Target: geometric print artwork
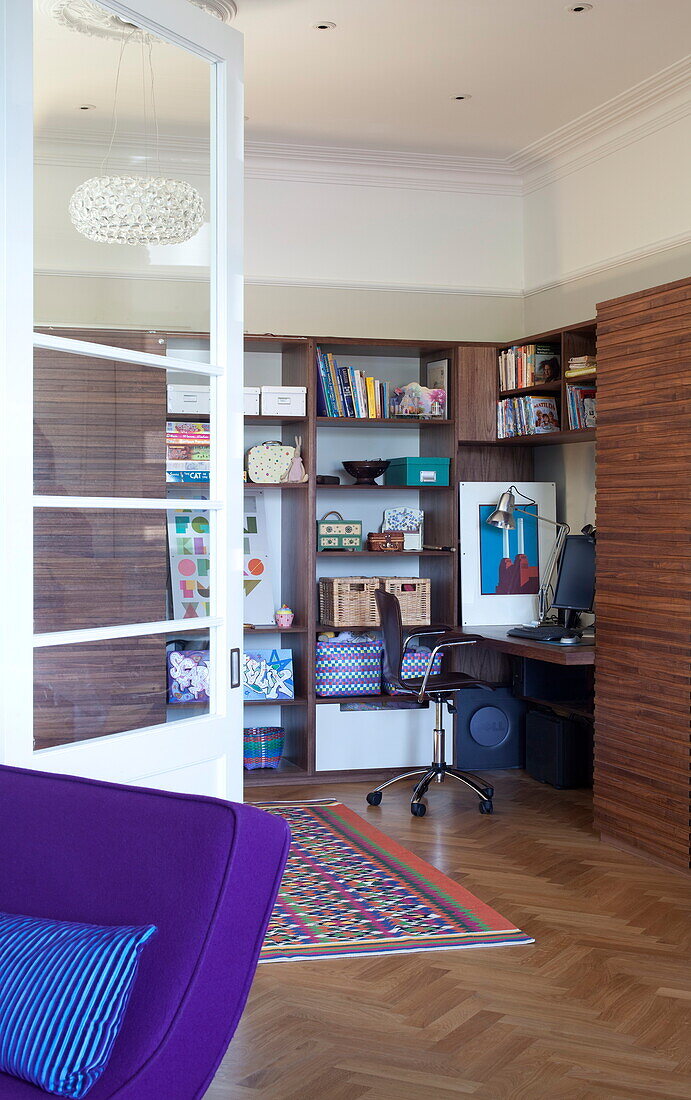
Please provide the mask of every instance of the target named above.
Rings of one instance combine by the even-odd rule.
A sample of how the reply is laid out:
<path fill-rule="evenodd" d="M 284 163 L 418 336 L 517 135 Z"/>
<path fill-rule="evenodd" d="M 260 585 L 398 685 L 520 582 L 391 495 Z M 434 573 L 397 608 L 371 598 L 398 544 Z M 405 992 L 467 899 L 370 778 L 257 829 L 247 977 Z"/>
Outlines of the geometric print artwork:
<path fill-rule="evenodd" d="M 288 861 L 260 957 L 260 962 L 404 953 L 415 951 L 528 944 L 534 941 L 469 892 L 340 803 L 273 803 L 259 804 L 262 809 L 284 817 L 292 832 L 292 842 Z"/>
<path fill-rule="evenodd" d="M 244 507 L 243 554 L 244 623 L 254 625 L 266 625 L 273 622 L 274 606 L 274 598 L 267 542 L 267 530 L 265 504 L 263 493 L 246 491 Z"/>
<path fill-rule="evenodd" d="M 168 538 L 173 607 L 173 619 L 188 619 L 208 617 L 210 613 L 209 571 L 210 567 L 209 544 L 209 516 L 207 512 L 187 510 L 168 510 Z"/>

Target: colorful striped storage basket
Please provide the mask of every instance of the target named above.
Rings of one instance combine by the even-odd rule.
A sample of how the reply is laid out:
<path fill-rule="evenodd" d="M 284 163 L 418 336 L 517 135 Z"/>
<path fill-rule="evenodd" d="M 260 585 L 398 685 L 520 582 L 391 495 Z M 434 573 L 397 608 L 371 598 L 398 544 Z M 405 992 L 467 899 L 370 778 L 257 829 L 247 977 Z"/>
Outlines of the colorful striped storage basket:
<path fill-rule="evenodd" d="M 361 695 L 377 695 L 381 693 L 381 647 L 379 643 L 333 643 L 317 642 L 316 653 L 316 695 L 322 697 L 339 697 Z"/>
<path fill-rule="evenodd" d="M 278 768 L 282 755 L 284 740 L 284 727 L 254 727 L 244 729 L 244 755 L 243 762 L 245 770 L 253 770 L 263 768 Z"/>
<path fill-rule="evenodd" d="M 431 653 L 431 648 L 407 649 L 402 662 L 402 678 L 407 679 L 419 677 L 424 677 Z M 436 675 L 441 671 L 442 655 L 441 653 L 436 656 L 431 671 L 431 675 Z M 384 687 L 387 693 L 394 695 L 406 694 L 384 680 Z"/>

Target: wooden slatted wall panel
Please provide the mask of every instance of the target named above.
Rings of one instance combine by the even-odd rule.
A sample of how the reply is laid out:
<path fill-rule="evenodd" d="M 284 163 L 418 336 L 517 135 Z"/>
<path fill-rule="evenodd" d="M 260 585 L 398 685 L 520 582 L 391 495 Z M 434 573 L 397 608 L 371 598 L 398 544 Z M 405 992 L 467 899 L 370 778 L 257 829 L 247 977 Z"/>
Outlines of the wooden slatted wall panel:
<path fill-rule="evenodd" d="M 675 867 L 689 868 L 689 828 L 691 661 L 691 279 L 599 304 L 597 316 L 598 395 L 597 454 L 597 627 L 595 775 L 595 824 L 602 834 L 636 847 Z"/>

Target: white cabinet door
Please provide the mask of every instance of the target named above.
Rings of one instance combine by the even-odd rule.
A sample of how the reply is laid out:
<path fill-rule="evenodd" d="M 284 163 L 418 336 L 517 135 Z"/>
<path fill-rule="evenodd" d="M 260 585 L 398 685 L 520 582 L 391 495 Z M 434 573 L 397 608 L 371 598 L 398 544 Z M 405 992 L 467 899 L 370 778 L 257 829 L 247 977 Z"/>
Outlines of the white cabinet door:
<path fill-rule="evenodd" d="M 4 56 L 1 232 L 5 245 L 0 377 L 3 418 L 1 538 L 4 634 L 9 665 L 1 700 L 0 760 L 7 764 L 238 799 L 242 798 L 242 702 L 239 682 L 242 635 L 242 347 L 242 38 L 237 32 L 186 0 L 142 0 L 72 5 L 77 23 L 55 20 L 54 5 L 1 0 L 0 31 Z M 203 227 L 184 245 L 100 243 L 77 232 L 68 215 L 68 199 L 76 183 L 98 175 L 179 178 L 195 186 L 205 206 Z M 167 385 L 192 382 L 208 393 L 210 413 L 180 429 L 177 453 L 166 452 L 166 422 L 186 423 L 166 409 Z M 196 325 L 211 333 L 209 356 L 167 359 L 146 328 L 189 330 Z M 170 483 L 171 464 L 195 445 L 196 423 L 202 426 L 193 462 L 210 462 L 209 481 Z M 94 104 L 93 125 L 74 98 L 83 86 Z M 39 293 L 33 307 L 34 249 Z M 36 220 L 31 199 L 36 168 Z"/>

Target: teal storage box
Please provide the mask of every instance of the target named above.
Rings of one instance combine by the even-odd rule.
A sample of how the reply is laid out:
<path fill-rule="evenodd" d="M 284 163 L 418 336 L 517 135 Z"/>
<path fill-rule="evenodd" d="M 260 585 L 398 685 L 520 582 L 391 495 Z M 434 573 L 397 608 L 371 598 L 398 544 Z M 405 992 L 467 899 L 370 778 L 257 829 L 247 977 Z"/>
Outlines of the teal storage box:
<path fill-rule="evenodd" d="M 384 475 L 384 483 L 388 485 L 415 486 L 425 486 L 434 485 L 449 486 L 450 459 L 438 457 L 409 457 L 392 459 Z"/>

